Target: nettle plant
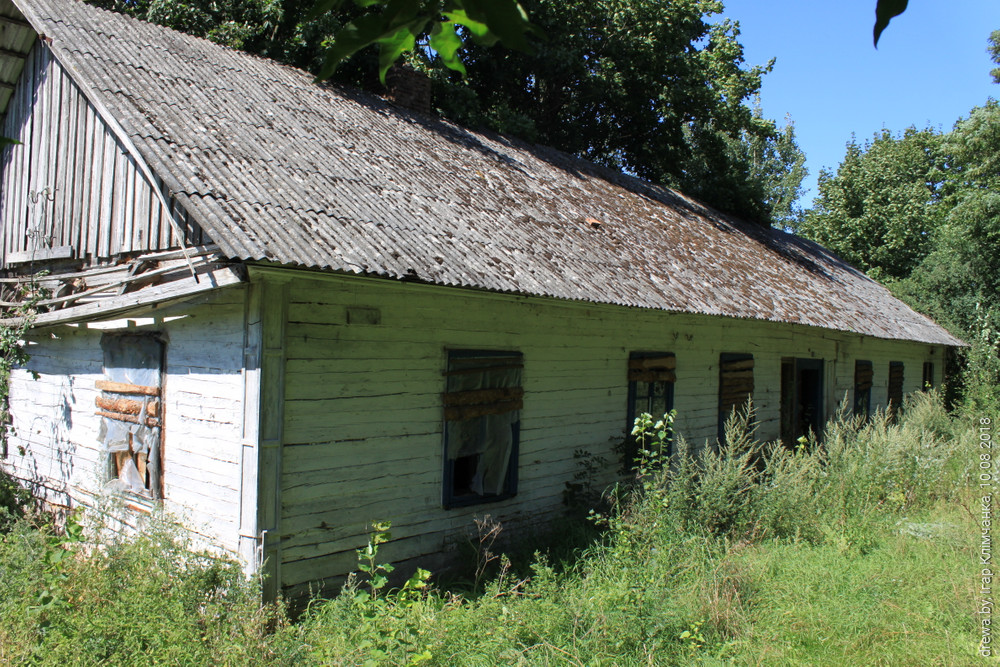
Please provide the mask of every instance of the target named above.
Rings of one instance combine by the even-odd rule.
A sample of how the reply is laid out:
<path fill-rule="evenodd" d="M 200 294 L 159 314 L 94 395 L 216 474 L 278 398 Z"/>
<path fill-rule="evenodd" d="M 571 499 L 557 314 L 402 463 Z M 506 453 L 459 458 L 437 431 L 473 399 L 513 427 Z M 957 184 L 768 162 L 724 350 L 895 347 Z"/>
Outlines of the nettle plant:
<path fill-rule="evenodd" d="M 652 489 L 652 474 L 669 464 L 670 443 L 673 436 L 673 425 L 677 411 L 671 411 L 655 421 L 650 413 L 641 413 L 635 420 L 631 435 L 635 438 L 638 449 L 637 455 L 634 462 L 636 478 L 647 492 Z"/>
<path fill-rule="evenodd" d="M 0 317 L 4 320 L 0 324 L 0 452 L 5 453 L 7 446 L 7 438 L 10 421 L 8 400 L 9 396 L 9 382 L 11 371 L 16 367 L 26 365 L 30 358 L 25 346 L 25 336 L 37 314 L 39 305 L 48 293 L 33 279 L 26 283 L 19 283 L 6 290 L 4 301 L 13 305 L 0 309 Z M 38 378 L 37 373 L 31 372 L 34 379 Z"/>

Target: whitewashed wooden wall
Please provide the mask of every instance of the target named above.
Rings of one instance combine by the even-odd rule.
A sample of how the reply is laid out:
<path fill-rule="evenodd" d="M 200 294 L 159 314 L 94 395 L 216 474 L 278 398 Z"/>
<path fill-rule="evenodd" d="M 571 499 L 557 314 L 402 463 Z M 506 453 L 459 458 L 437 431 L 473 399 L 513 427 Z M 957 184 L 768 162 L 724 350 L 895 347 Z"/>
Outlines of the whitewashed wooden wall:
<path fill-rule="evenodd" d="M 164 509 L 177 516 L 200 541 L 236 554 L 239 548 L 244 384 L 243 368 L 246 288 L 237 287 L 218 291 L 199 305 L 155 311 L 159 321 L 148 322 L 149 315 L 137 318 L 135 331 L 161 331 L 167 336 L 164 411 Z M 103 355 L 100 343 L 102 331 L 120 331 L 127 320 L 47 329 L 33 335 L 29 347 L 32 357 L 26 369 L 14 370 L 11 380 L 11 406 L 14 430 L 3 466 L 39 490 L 49 501 L 61 505 L 91 505 L 104 487 L 104 464 L 97 439 L 100 419 L 95 415 L 96 381 L 103 378 Z M 130 504 L 146 509 L 152 502 L 126 495 Z M 31 370 L 39 374 L 38 380 L 31 379 Z"/>
<path fill-rule="evenodd" d="M 395 540 L 386 547 L 386 557 L 398 561 L 441 552 L 471 528 L 473 517 L 489 514 L 515 526 L 537 524 L 560 513 L 563 487 L 581 468 L 573 452 L 582 449 L 607 460 L 607 475 L 599 483 L 611 483 L 619 466 L 612 448 L 626 430 L 627 360 L 631 351 L 675 352 L 677 358 L 675 397 L 679 432 L 697 445 L 717 436 L 719 353 L 753 353 L 755 360 L 755 399 L 760 412 L 760 437 L 778 437 L 782 356 L 824 358 L 827 395 L 839 399 L 852 390 L 855 358 L 875 362 L 873 405 L 884 404 L 889 360 L 906 363 L 906 392 L 919 389 L 923 360 L 934 359 L 939 382 L 944 351 L 927 345 L 879 340 L 797 326 L 544 300 L 346 277 L 333 278 L 292 281 L 285 333 L 284 425 L 280 485 L 281 583 L 293 589 L 352 569 L 371 521 L 392 520 Z M 446 347 L 516 350 L 524 354 L 518 493 L 510 500 L 460 509 L 442 510 L 442 403 L 446 351 Z M 361 324 L 373 314 L 354 309 L 376 309 L 381 324 Z M 831 399 L 826 408 L 829 415 L 836 407 Z"/>
<path fill-rule="evenodd" d="M 0 222 L 2 262 L 5 267 L 10 253 L 65 246 L 72 247 L 75 258 L 94 262 L 122 253 L 149 251 L 179 247 L 181 240 L 168 221 L 168 215 L 152 188 L 162 188 L 162 183 L 149 184 L 131 157 L 43 42 L 38 42 L 29 55 L 0 132 L 22 144 L 3 147 L 0 157 Z M 206 241 L 197 225 L 171 200 L 190 245 L 200 245 Z"/>

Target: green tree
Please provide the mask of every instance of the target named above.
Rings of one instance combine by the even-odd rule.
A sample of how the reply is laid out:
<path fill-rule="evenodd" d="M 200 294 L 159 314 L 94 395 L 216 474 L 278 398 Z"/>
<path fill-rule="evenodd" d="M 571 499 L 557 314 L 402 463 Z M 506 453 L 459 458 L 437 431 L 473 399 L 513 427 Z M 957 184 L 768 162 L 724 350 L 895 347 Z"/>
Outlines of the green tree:
<path fill-rule="evenodd" d="M 1000 245 L 1000 105 L 992 100 L 985 105 L 972 110 L 968 118 L 959 121 L 951 133 L 944 136 L 943 149 L 948 156 L 947 195 L 942 203 L 943 225 L 935 239 L 934 248 L 900 288 L 909 301 L 922 310 L 964 332 L 973 331 L 977 317 L 987 317 L 1000 325 L 1000 275 L 992 259 Z M 976 304 L 985 309 L 983 315 L 976 315 Z"/>
<path fill-rule="evenodd" d="M 918 130 L 910 128 L 897 137 L 886 129 L 861 146 L 853 139 L 848 143 L 845 157 L 835 174 L 825 170 L 819 177 L 819 195 L 797 227 L 799 233 L 828 247 L 848 262 L 879 279 L 901 279 L 907 277 L 931 250 L 933 236 L 941 225 L 943 208 L 938 205 L 944 194 L 944 170 L 946 163 L 942 135 L 932 129 Z"/>

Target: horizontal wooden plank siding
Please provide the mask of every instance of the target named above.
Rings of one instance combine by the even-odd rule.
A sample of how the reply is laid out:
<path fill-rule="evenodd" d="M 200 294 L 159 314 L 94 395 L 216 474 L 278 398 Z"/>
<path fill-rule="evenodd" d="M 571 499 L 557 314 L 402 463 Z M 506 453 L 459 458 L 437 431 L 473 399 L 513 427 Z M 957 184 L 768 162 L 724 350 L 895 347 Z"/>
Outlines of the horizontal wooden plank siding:
<path fill-rule="evenodd" d="M 613 447 L 625 434 L 630 352 L 649 350 L 671 350 L 678 431 L 696 448 L 717 437 L 721 353 L 752 355 L 752 393 L 763 438 L 778 438 L 781 358 L 787 356 L 824 359 L 828 417 L 854 388 L 854 359 L 864 357 L 887 369 L 889 357 L 912 363 L 944 354 L 928 345 L 880 340 L 801 326 L 518 297 L 349 277 L 294 279 L 290 286 L 285 348 L 284 422 L 281 487 L 282 511 L 282 585 L 294 589 L 349 570 L 372 521 L 392 520 L 394 540 L 386 550 L 387 557 L 402 561 L 435 555 L 471 530 L 473 517 L 489 514 L 506 522 L 509 531 L 560 514 L 564 486 L 582 468 L 577 449 L 607 461 L 599 486 L 614 482 L 619 465 Z M 458 509 L 442 510 L 442 436 L 447 349 L 518 351 L 523 354 L 523 406 L 520 413 L 519 484 L 515 498 Z M 876 372 L 872 407 L 886 405 L 887 379 Z M 918 388 L 914 373 L 906 375 L 906 392 Z M 349 309 L 370 314 L 363 320 L 349 318 Z"/>
<path fill-rule="evenodd" d="M 70 247 L 74 258 L 95 262 L 120 254 L 179 248 L 182 242 L 155 190 L 163 188 L 162 182 L 150 183 L 80 90 L 43 42 L 38 42 L 29 55 L 2 126 L 2 135 L 19 140 L 21 145 L 4 146 L 0 155 L 0 186 L 4 195 L 0 199 L 0 226 L 3 236 L 1 247 L 3 267 L 15 259 L 13 253 L 42 256 L 53 247 Z M 181 213 L 180 220 L 189 246 L 206 242 L 200 228 Z"/>
<path fill-rule="evenodd" d="M 218 291 L 202 305 L 191 307 L 184 313 L 156 321 L 135 320 L 128 332 L 157 331 L 166 339 L 166 362 L 162 396 L 163 424 L 163 477 L 164 507 L 205 543 L 236 554 L 239 540 L 244 385 L 244 286 Z M 58 505 L 89 505 L 104 492 L 106 458 L 97 439 L 101 424 L 97 413 L 104 373 L 101 334 L 123 330 L 127 323 L 122 321 L 63 326 L 33 335 L 29 342 L 30 360 L 26 368 L 12 372 L 10 394 L 13 429 L 6 458 L 0 457 L 0 464 Z M 31 378 L 30 371 L 38 372 L 38 381 Z"/>

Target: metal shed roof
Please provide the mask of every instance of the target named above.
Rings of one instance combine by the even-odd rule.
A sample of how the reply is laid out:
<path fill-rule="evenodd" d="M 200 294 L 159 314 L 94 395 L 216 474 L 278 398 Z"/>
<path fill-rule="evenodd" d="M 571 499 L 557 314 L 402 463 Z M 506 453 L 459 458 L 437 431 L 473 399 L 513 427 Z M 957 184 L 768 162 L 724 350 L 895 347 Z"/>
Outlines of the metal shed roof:
<path fill-rule="evenodd" d="M 565 153 L 400 110 L 376 97 L 327 85 L 316 86 L 308 73 L 71 0 L 14 0 L 94 103 L 121 124 L 143 157 L 228 257 L 507 292 L 666 310 L 796 323 L 886 338 L 955 345 L 962 343 L 935 323 L 907 307 L 885 289 L 820 246 L 781 231 L 761 228 L 723 215 L 669 189 L 599 167 Z"/>

